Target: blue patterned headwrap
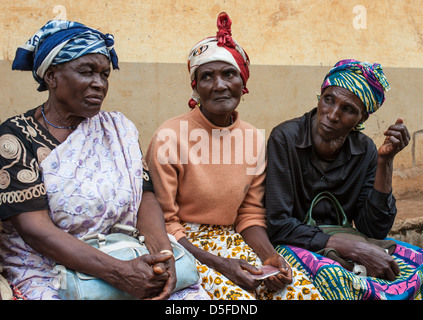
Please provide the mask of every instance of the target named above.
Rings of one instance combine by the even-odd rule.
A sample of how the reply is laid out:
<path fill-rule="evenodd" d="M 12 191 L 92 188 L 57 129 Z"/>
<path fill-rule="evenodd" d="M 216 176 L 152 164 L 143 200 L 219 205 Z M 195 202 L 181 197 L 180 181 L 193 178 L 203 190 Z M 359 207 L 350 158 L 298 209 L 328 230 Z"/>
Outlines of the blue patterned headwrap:
<path fill-rule="evenodd" d="M 34 78 L 40 85 L 37 91 L 46 91 L 47 87 L 43 79 L 46 72 L 50 65 L 56 65 L 68 62 L 87 54 L 99 53 L 107 56 L 114 69 L 118 69 L 118 58 L 114 48 L 114 37 L 110 34 L 104 34 L 96 30 L 76 22 L 61 20 L 51 20 L 45 25 L 22 46 L 17 49 L 14 61 L 13 60 L 12 70 L 32 71 Z"/>
<path fill-rule="evenodd" d="M 385 91 L 388 91 L 390 88 L 389 84 L 383 72 L 381 65 L 376 63 L 372 64 L 351 59 L 338 61 L 326 76 L 321 87 L 321 93 L 329 86 L 338 86 L 349 90 L 359 97 L 366 109 L 367 114 L 371 114 L 379 109 L 385 100 Z M 355 130 L 364 130 L 364 125 L 360 124 L 355 127 Z"/>

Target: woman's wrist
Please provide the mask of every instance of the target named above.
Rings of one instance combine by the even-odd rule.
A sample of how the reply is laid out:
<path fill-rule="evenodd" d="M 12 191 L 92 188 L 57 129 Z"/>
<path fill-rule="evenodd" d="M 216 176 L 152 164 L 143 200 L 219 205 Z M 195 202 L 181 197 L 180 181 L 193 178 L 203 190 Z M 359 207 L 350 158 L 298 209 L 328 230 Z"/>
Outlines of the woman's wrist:
<path fill-rule="evenodd" d="M 380 192 L 385 193 L 390 193 L 392 189 L 393 162 L 393 158 L 385 158 L 379 157 L 377 163 L 377 167 L 375 176 L 374 189 L 375 189 Z"/>
<path fill-rule="evenodd" d="M 356 261 L 357 259 L 357 253 L 356 251 L 357 247 L 360 243 L 355 242 L 351 242 L 350 240 L 344 238 L 332 236 L 331 235 L 327 242 L 326 247 L 327 248 L 333 248 L 337 251 L 340 256 L 351 260 Z"/>

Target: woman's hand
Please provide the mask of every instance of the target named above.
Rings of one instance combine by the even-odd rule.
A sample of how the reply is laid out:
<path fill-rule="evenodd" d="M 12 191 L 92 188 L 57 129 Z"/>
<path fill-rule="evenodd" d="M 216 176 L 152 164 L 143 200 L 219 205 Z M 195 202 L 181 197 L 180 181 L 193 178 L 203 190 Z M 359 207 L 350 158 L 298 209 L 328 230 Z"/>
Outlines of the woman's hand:
<path fill-rule="evenodd" d="M 410 139 L 410 135 L 402 119 L 397 119 L 396 123 L 390 126 L 384 134 L 386 137 L 383 144 L 378 149 L 378 153 L 377 168 L 375 176 L 374 188 L 378 191 L 384 193 L 390 193 L 392 189 L 392 185 L 393 163 L 395 155 L 406 147 L 409 143 Z"/>
<path fill-rule="evenodd" d="M 250 275 L 259 275 L 264 272 L 242 259 L 222 258 L 223 260 L 217 270 L 223 274 L 229 279 L 242 288 L 248 290 L 254 290 L 261 284 L 263 280 L 256 280 Z M 281 272 L 280 274 L 266 278 L 264 281 L 266 288 L 271 290 L 278 291 L 283 289 L 286 284 L 292 283 L 292 269 L 281 256 L 276 253 L 263 262 L 263 265 L 271 265 L 277 267 Z"/>
<path fill-rule="evenodd" d="M 341 256 L 365 267 L 367 276 L 375 277 L 391 281 L 395 280 L 396 276 L 400 271 L 398 265 L 392 257 L 381 248 L 374 245 L 350 240 L 339 237 L 331 236 L 328 241 L 326 247 L 331 247 L 337 250 L 340 255 Z"/>
<path fill-rule="evenodd" d="M 169 298 L 175 287 L 177 281 L 175 265 L 175 260 L 173 255 L 169 254 L 171 258 L 163 262 L 158 263 L 153 266 L 153 270 L 155 274 L 158 274 L 167 273 L 168 277 L 168 278 L 164 287 L 162 291 L 158 296 L 154 296 L 151 300 L 160 300 Z M 163 254 L 165 253 L 160 253 Z"/>
<path fill-rule="evenodd" d="M 256 253 L 263 262 L 263 265 L 271 265 L 280 269 L 281 273 L 275 276 L 272 276 L 264 280 L 266 288 L 277 291 L 283 289 L 286 284 L 292 283 L 292 270 L 284 258 L 279 255 L 275 250 L 268 238 L 266 230 L 262 227 L 258 226 L 252 226 L 244 230 L 243 230 L 241 234 L 249 246 L 253 248 Z"/>
<path fill-rule="evenodd" d="M 122 290 L 127 292 L 140 299 L 155 299 L 155 300 L 167 298 L 171 293 L 174 286 L 170 285 L 170 282 L 176 282 L 176 277 L 174 271 L 174 264 L 169 261 L 174 259 L 171 254 L 159 253 L 161 254 L 147 254 L 132 260 L 126 261 L 122 261 L 122 265 L 119 276 L 112 284 Z M 168 266 L 165 268 L 162 266 Z"/>
<path fill-rule="evenodd" d="M 150 252 L 156 255 L 164 255 L 160 252 L 163 250 L 168 250 L 170 259 L 168 259 L 163 262 L 159 261 L 152 265 L 153 270 L 157 275 L 165 272 L 168 276 L 166 283 L 161 292 L 149 297 L 150 298 L 156 300 L 169 298 L 176 284 L 177 279 L 176 278 L 175 261 L 172 254 L 170 254 L 172 248 L 166 231 L 163 213 L 154 193 L 150 191 L 143 192 L 142 199 L 138 213 L 137 229 L 141 232 L 139 233 L 145 237 L 145 242 Z"/>
<path fill-rule="evenodd" d="M 170 254 L 161 254 L 145 255 L 129 261 L 122 261 L 112 257 L 57 228 L 52 222 L 46 210 L 23 213 L 12 217 L 10 220 L 25 242 L 35 250 L 45 256 L 71 269 L 86 273 L 102 279 L 114 286 L 127 292 L 141 299 L 150 298 L 167 298 L 177 281 L 174 271 L 174 262 L 167 262 L 174 257 Z M 161 269 L 166 271 L 160 273 Z"/>
<path fill-rule="evenodd" d="M 251 278 L 251 274 L 259 275 L 263 272 L 250 264 L 246 261 L 242 259 L 224 258 L 216 257 L 220 259 L 220 264 L 216 265 L 215 269 L 237 285 L 246 290 L 253 290 L 257 288 L 261 284 L 261 280 L 257 280 L 252 277 Z"/>
<path fill-rule="evenodd" d="M 278 268 L 282 273 L 269 277 L 264 280 L 264 283 L 267 289 L 271 290 L 276 291 L 282 290 L 286 284 L 291 284 L 293 280 L 292 275 L 292 270 L 291 268 L 284 258 L 279 255 L 280 254 L 275 253 L 263 262 L 263 265 L 271 265 Z"/>
<path fill-rule="evenodd" d="M 406 127 L 403 123 L 403 119 L 397 119 L 396 123 L 388 128 L 384 133 L 386 137 L 383 143 L 378 150 L 378 156 L 382 158 L 386 158 L 388 159 L 392 158 L 409 144 L 410 139 L 410 135 Z"/>
<path fill-rule="evenodd" d="M 182 245 L 198 260 L 202 263 L 217 271 L 233 282 L 235 284 L 246 290 L 253 290 L 259 286 L 262 280 L 256 280 L 252 278 L 250 274 L 261 274 L 262 272 L 246 261 L 242 259 L 224 258 L 210 253 L 192 244 L 186 237 L 179 239 L 178 242 Z"/>
<path fill-rule="evenodd" d="M 355 263 L 362 265 L 366 268 L 367 277 L 368 276 L 394 281 L 400 270 L 398 265 L 392 257 L 382 249 L 374 245 L 362 243 L 357 243 L 357 249 L 361 251 Z"/>

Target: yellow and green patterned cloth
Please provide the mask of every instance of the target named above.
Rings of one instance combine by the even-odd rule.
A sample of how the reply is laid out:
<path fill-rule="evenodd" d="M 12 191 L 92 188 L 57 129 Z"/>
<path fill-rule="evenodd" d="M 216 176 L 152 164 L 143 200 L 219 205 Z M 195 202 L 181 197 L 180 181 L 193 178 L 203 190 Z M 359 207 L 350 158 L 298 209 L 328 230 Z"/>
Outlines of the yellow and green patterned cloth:
<path fill-rule="evenodd" d="M 293 268 L 293 282 L 282 290 L 277 292 L 266 289 L 262 284 L 253 291 L 248 291 L 241 288 L 223 275 L 211 268 L 201 263 L 197 260 L 197 268 L 202 279 L 202 286 L 209 295 L 211 299 L 222 300 L 320 300 L 321 296 L 315 287 L 305 274 Z M 243 259 L 256 267 L 261 265 L 261 261 L 249 246 L 245 242 L 240 234 L 235 232 L 232 226 L 203 225 L 191 223 L 183 223 L 186 230 L 187 239 L 196 246 L 210 253 L 226 258 Z"/>

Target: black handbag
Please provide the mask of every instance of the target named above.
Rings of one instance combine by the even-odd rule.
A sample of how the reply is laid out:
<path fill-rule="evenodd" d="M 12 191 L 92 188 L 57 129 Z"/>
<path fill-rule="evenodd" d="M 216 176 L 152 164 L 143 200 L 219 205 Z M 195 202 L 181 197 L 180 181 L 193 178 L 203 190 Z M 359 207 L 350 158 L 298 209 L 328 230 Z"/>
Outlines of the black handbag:
<path fill-rule="evenodd" d="M 350 224 L 342 207 L 334 195 L 329 192 L 325 191 L 318 194 L 313 200 L 303 223 L 312 226 L 317 226 L 325 233 L 334 236 L 375 245 L 386 252 L 391 255 L 395 249 L 396 242 L 392 240 L 381 240 L 368 237 L 359 231 Z M 338 225 L 317 225 L 316 221 L 312 217 L 312 212 L 317 203 L 323 200 L 329 200 L 333 206 L 337 215 Z M 321 255 L 325 256 L 341 264 L 346 270 L 353 271 L 355 265 L 353 261 L 342 258 L 334 248 L 325 248 L 315 252 Z"/>

